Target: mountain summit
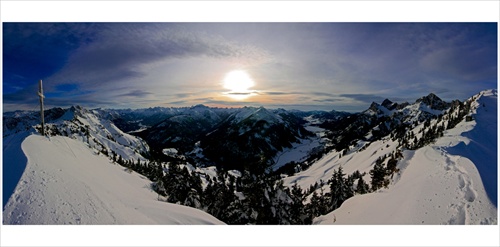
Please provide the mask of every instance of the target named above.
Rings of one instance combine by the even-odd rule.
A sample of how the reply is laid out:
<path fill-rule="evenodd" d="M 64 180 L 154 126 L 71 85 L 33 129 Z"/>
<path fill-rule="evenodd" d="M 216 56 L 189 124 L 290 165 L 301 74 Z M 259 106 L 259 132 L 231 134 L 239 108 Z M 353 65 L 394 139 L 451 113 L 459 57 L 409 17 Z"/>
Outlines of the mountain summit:
<path fill-rule="evenodd" d="M 432 109 L 437 110 L 444 110 L 450 106 L 450 104 L 442 100 L 437 96 L 433 93 L 430 93 L 430 94 L 424 97 L 417 99 L 417 103 L 421 102 L 422 103 L 428 106 Z"/>

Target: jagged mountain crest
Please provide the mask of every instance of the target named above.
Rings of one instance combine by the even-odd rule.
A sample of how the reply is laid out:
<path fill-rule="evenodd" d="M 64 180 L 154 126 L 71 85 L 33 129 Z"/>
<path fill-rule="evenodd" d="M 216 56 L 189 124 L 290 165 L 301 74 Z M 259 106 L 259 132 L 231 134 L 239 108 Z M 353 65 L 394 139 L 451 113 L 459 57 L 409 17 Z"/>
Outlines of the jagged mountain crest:
<path fill-rule="evenodd" d="M 381 117 L 382 116 L 387 116 L 395 119 L 398 121 L 412 122 L 421 121 L 433 116 L 436 116 L 441 114 L 452 105 L 452 103 L 448 103 L 442 100 L 437 96 L 433 92 L 428 95 L 417 99 L 412 105 L 406 102 L 399 104 L 386 99 L 380 104 L 372 102 L 368 109 L 362 112 L 363 113 L 368 115 Z"/>
<path fill-rule="evenodd" d="M 406 102 L 399 104 L 395 103 L 386 98 L 381 104 L 373 102 L 367 110 L 350 116 L 333 121 L 323 122 L 320 126 L 328 130 L 327 135 L 331 141 L 331 146 L 338 150 L 346 149 L 354 142 L 358 140 L 371 141 L 378 140 L 394 131 L 400 133 L 409 127 L 437 117 L 443 114 L 452 104 L 443 101 L 433 94 L 423 97 L 411 104 Z"/>
<path fill-rule="evenodd" d="M 386 99 L 380 104 L 389 110 L 393 110 L 397 105 L 397 103 L 395 103 L 388 99 Z"/>
<path fill-rule="evenodd" d="M 430 94 L 424 97 L 417 99 L 416 103 L 420 103 L 420 102 L 430 107 L 431 109 L 436 110 L 443 110 L 447 109 L 450 105 L 450 103 L 448 103 L 439 98 L 438 96 L 433 93 L 430 93 Z"/>

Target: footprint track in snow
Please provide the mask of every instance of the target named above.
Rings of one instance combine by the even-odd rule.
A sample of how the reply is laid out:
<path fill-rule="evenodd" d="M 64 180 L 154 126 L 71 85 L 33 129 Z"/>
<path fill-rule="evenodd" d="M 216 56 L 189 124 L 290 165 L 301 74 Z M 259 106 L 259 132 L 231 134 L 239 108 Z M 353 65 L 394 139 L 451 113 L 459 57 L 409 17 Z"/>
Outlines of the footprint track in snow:
<path fill-rule="evenodd" d="M 464 203 L 459 204 L 461 205 L 451 204 L 449 207 L 451 210 L 455 212 L 452 217 L 447 223 L 453 225 L 462 225 L 467 224 L 468 220 L 467 219 L 467 208 Z"/>
<path fill-rule="evenodd" d="M 470 222 L 468 209 L 471 205 L 477 198 L 477 191 L 474 189 L 473 182 L 465 168 L 460 165 L 459 161 L 461 157 L 448 154 L 445 150 L 441 150 L 441 154 L 445 157 L 445 169 L 447 173 L 449 172 L 455 176 L 456 176 L 458 184 L 457 191 L 459 196 L 457 199 L 459 200 L 458 204 L 452 204 L 448 207 L 454 212 L 452 218 L 446 223 L 451 224 L 467 224 Z"/>
<path fill-rule="evenodd" d="M 445 152 L 442 152 L 442 155 L 446 156 L 446 164 L 445 170 L 450 171 L 452 171 L 458 173 L 458 178 L 457 176 L 458 184 L 459 188 L 463 195 L 466 201 L 470 202 L 474 202 L 477 196 L 477 193 L 474 188 L 472 184 L 472 180 L 464 169 L 464 168 L 459 166 L 458 161 L 460 157 L 451 156 Z"/>
<path fill-rule="evenodd" d="M 477 192 L 473 189 L 471 185 L 469 184 L 466 188 L 465 195 L 465 199 L 469 202 L 474 202 L 477 196 Z"/>
<path fill-rule="evenodd" d="M 458 176 L 458 184 L 461 192 L 462 192 L 464 199 L 468 202 L 474 202 L 477 196 L 477 193 L 473 186 L 472 181 L 469 176 L 465 173 L 463 173 L 459 170 L 456 170 L 461 173 Z"/>
<path fill-rule="evenodd" d="M 465 186 L 465 180 L 463 174 L 459 174 L 458 178 L 460 190 L 461 188 L 462 190 Z"/>

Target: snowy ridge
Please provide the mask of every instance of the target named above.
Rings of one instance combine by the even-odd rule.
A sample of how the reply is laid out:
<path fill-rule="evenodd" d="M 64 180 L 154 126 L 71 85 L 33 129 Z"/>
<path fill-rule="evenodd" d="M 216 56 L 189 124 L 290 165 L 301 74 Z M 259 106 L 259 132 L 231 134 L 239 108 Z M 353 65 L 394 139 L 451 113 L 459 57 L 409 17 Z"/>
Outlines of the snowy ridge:
<path fill-rule="evenodd" d="M 367 110 L 363 111 L 363 113 L 372 116 L 386 116 L 395 118 L 403 122 L 410 123 L 414 123 L 420 121 L 426 117 L 425 115 L 432 115 L 436 116 L 444 113 L 450 104 L 443 101 L 438 97 L 434 94 L 429 94 L 429 95 L 416 100 L 416 102 L 412 104 L 406 103 L 398 104 L 386 99 L 380 104 L 373 102 Z"/>
<path fill-rule="evenodd" d="M 124 158 L 124 159 L 145 160 L 141 155 L 149 152 L 149 147 L 142 139 L 123 132 L 119 129 L 110 121 L 97 117 L 95 111 L 90 111 L 82 110 L 82 114 L 73 119 L 77 121 L 65 122 L 66 126 L 76 125 L 80 127 L 84 126 L 89 133 L 88 136 L 82 137 L 83 142 L 87 137 L 87 143 L 92 147 L 101 146 L 101 151 L 110 152 L 114 152 Z M 73 135 L 77 138 L 78 138 L 78 135 Z"/>
<path fill-rule="evenodd" d="M 157 194 L 151 190 L 150 181 L 137 173 L 128 171 L 120 166 L 110 162 L 108 158 L 101 155 L 96 155 L 83 142 L 66 137 L 58 136 L 48 138 L 36 135 L 31 135 L 22 142 L 22 153 L 12 154 L 18 156 L 27 156 L 26 168 L 13 194 L 4 208 L 3 219 L 3 224 L 224 224 L 212 216 L 202 211 L 188 207 L 157 201 Z M 15 166 L 20 164 L 7 164 Z"/>
<path fill-rule="evenodd" d="M 497 224 L 497 162 L 496 158 L 497 150 L 497 90 L 488 90 L 472 97 L 471 111 L 474 121 L 462 121 L 454 128 L 445 131 L 443 137 L 437 139 L 434 143 L 413 151 L 407 150 L 403 152 L 404 159 L 398 163 L 399 172 L 394 176 L 388 189 L 382 189 L 374 193 L 355 196 L 345 201 L 341 207 L 326 215 L 318 217 L 314 220 L 313 224 Z M 389 152 L 396 145 L 387 139 L 373 143 L 355 156 L 346 155 L 340 158 L 338 153 L 332 152 L 303 172 L 285 179 L 288 184 L 297 183 L 303 187 L 319 179 L 328 179 L 332 169 L 341 165 L 347 173 L 354 170 L 366 171 L 373 162 L 373 154 L 380 155 L 380 152 Z M 415 134 L 423 125 L 419 125 L 414 130 Z"/>
<path fill-rule="evenodd" d="M 90 147 L 101 153 L 111 156 L 113 152 L 125 159 L 141 160 L 145 160 L 141 155 L 149 152 L 149 147 L 142 139 L 123 132 L 118 128 L 109 120 L 104 119 L 97 110 L 88 110 L 79 106 L 74 106 L 68 109 L 54 108 L 46 111 L 46 131 L 48 135 L 60 135 L 67 136 L 86 143 Z M 25 131 L 32 131 L 40 128 L 37 112 L 24 113 L 22 117 L 13 116 L 6 119 L 8 124 L 4 123 L 4 137 L 17 133 Z"/>

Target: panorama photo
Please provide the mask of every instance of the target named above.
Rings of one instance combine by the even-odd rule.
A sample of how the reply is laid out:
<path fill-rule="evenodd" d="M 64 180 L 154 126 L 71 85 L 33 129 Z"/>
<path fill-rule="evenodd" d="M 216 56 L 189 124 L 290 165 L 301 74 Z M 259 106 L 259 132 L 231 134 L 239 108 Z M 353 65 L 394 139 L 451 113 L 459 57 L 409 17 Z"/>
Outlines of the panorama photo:
<path fill-rule="evenodd" d="M 203 225 L 207 224 L 254 225 L 497 225 L 498 188 L 497 145 L 497 23 L 379 23 L 293 22 L 185 23 L 59 22 L 55 23 L 3 22 L 3 96 L 2 225 Z"/>

